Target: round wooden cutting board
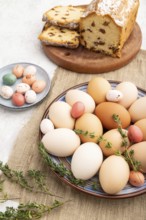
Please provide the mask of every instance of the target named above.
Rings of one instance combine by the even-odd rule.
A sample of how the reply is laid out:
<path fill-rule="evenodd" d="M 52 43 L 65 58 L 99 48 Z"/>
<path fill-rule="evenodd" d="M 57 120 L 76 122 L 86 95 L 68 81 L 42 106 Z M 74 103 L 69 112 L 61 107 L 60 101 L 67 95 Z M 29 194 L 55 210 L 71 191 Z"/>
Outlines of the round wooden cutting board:
<path fill-rule="evenodd" d="M 43 49 L 45 53 L 48 57 L 52 61 L 59 66 L 72 71 L 80 73 L 102 73 L 112 71 L 120 68 L 124 66 L 130 62 L 136 55 L 140 49 L 142 40 L 142 36 L 141 32 L 140 27 L 136 24 L 133 31 L 124 46 L 122 51 L 122 55 L 121 58 L 115 58 L 91 51 L 86 49 L 81 46 L 80 46 L 76 49 L 70 49 L 62 47 L 49 46 L 43 45 Z"/>

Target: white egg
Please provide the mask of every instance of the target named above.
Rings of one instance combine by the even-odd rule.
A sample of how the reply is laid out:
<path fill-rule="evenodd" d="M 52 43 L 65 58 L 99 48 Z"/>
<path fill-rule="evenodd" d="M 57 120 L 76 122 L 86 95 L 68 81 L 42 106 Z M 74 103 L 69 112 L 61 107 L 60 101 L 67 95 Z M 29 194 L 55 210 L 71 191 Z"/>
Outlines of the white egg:
<path fill-rule="evenodd" d="M 36 67 L 32 65 L 27 66 L 24 70 L 23 76 L 24 75 L 25 76 L 29 74 L 30 75 L 35 75 L 37 71 Z"/>
<path fill-rule="evenodd" d="M 113 102 L 117 102 L 121 100 L 122 100 L 123 96 L 122 92 L 121 92 L 117 90 L 109 90 L 106 95 L 106 99 L 109 101 Z"/>
<path fill-rule="evenodd" d="M 34 93 L 36 92 L 32 90 L 28 90 L 25 94 L 25 98 L 26 102 L 30 104 L 35 102 L 37 97 L 36 93 Z"/>
<path fill-rule="evenodd" d="M 88 142 L 81 145 L 77 149 L 74 153 L 72 158 L 71 165 L 71 169 L 73 173 L 74 176 L 79 179 L 85 180 L 89 179 L 95 175 L 98 171 L 101 165 L 103 160 L 103 156 L 102 152 L 100 148 L 97 144 L 90 142 Z"/>
<path fill-rule="evenodd" d="M 18 93 L 25 94 L 30 88 L 30 86 L 28 84 L 24 83 L 20 83 L 16 85 L 16 90 Z"/>
<path fill-rule="evenodd" d="M 12 88 L 9 86 L 2 86 L 0 90 L 0 95 L 5 99 L 10 99 L 12 97 L 13 93 L 14 93 Z"/>
<path fill-rule="evenodd" d="M 85 112 L 90 113 L 92 113 L 95 109 L 95 102 L 91 96 L 85 92 L 77 89 L 73 89 L 71 90 L 70 90 L 66 93 L 65 98 L 67 103 L 72 106 L 77 102 L 80 101 L 85 105 Z"/>
<path fill-rule="evenodd" d="M 44 146 L 49 153 L 56 156 L 62 157 L 66 157 L 72 155 L 75 150 L 80 146 L 80 139 L 78 135 L 72 130 L 67 128 L 56 128 L 58 129 L 51 130 L 44 135 L 42 139 L 42 144 L 43 142 Z"/>
<path fill-rule="evenodd" d="M 42 120 L 40 124 L 40 129 L 43 134 L 45 134 L 51 130 L 55 129 L 54 128 L 54 126 L 52 122 L 52 121 L 46 118 Z"/>
<path fill-rule="evenodd" d="M 67 128 L 72 129 L 74 128 L 75 120 L 75 119 L 71 117 L 71 107 L 68 103 L 61 101 L 57 101 L 55 102 L 50 106 L 48 115 L 50 119 L 53 123 L 56 129 L 57 128 Z"/>

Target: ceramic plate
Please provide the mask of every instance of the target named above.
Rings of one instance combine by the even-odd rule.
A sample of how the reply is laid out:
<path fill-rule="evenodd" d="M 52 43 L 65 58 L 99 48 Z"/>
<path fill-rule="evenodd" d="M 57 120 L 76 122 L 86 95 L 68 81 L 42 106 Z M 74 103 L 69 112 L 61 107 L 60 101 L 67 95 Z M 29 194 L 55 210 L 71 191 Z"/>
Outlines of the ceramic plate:
<path fill-rule="evenodd" d="M 62 177 L 55 173 L 61 180 L 68 184 L 72 187 L 78 190 L 97 197 L 108 198 L 118 199 L 121 198 L 127 198 L 135 196 L 142 194 L 146 192 L 146 180 L 145 183 L 142 187 L 136 187 L 132 186 L 129 184 L 127 184 L 125 188 L 117 194 L 115 195 L 109 195 L 103 191 L 101 187 L 99 182 L 98 175 L 95 176 L 89 180 L 86 181 L 86 185 L 84 187 L 75 185 L 70 182 L 66 177 Z M 50 155 L 53 161 L 57 163 L 57 164 L 61 162 L 69 169 L 70 169 L 70 167 L 71 157 L 61 158 L 54 156 Z M 60 100 L 61 101 L 65 101 L 65 95 L 68 90 L 61 94 L 49 105 L 44 114 L 43 118 L 46 118 L 48 114 L 49 108 L 53 102 Z M 71 88 L 69 89 L 79 89 L 83 91 L 86 91 L 87 85 L 89 83 L 84 83 L 82 84 L 81 84 Z M 143 90 L 139 88 L 138 89 L 138 96 L 141 97 L 145 96 L 146 94 L 146 92 Z M 110 81 L 112 88 L 113 88 L 117 87 L 115 86 L 120 82 Z M 94 183 L 96 183 L 98 187 L 97 187 L 96 191 L 93 187 Z M 42 134 L 40 132 L 40 139 L 42 138 Z"/>
<path fill-rule="evenodd" d="M 37 98 L 35 103 L 29 104 L 27 104 L 27 103 L 20 107 L 13 105 L 11 99 L 7 100 L 3 98 L 0 95 L 0 105 L 7 108 L 14 110 L 23 110 L 31 107 L 39 103 L 45 98 L 48 93 L 50 89 L 50 83 L 51 85 L 50 79 L 47 73 L 44 69 L 39 66 L 35 64 L 29 63 L 15 63 L 6 66 L 0 69 L 0 88 L 3 84 L 4 86 L 2 79 L 3 76 L 8 73 L 11 73 L 14 66 L 18 64 L 22 65 L 24 67 L 31 65 L 35 66 L 37 70 L 36 76 L 38 80 L 39 79 L 44 80 L 46 82 L 46 86 L 44 90 L 41 93 L 37 94 Z M 18 79 L 17 80 L 11 87 L 15 90 L 16 85 L 21 82 L 22 78 Z"/>

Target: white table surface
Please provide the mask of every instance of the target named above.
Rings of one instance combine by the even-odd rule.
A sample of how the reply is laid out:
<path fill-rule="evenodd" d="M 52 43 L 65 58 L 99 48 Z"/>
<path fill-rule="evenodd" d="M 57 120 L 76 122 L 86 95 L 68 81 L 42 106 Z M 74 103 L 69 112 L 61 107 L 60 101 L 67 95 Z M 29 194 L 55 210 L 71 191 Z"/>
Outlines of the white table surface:
<path fill-rule="evenodd" d="M 18 0 L 0 0 L 0 68 L 4 66 L 12 63 L 23 62 L 29 62 L 34 63 L 39 65 L 46 70 L 51 78 L 52 78 L 56 65 L 51 62 L 45 55 L 42 51 L 40 42 L 37 38 L 43 27 L 42 16 L 45 11 L 54 6 L 62 4 L 62 5 L 77 4 L 80 2 L 80 4 L 85 4 L 90 2 L 90 0 L 62 0 L 61 3 L 56 0 L 26 0 L 22 1 Z M 17 112 L 5 109 L 0 106 L 0 161 L 7 162 L 9 156 L 12 148 L 20 130 L 27 122 L 30 118 L 32 114 L 35 109 L 35 107 L 25 111 Z M 146 20 L 145 15 L 146 7 L 145 0 L 140 0 L 140 6 L 137 21 L 141 28 L 143 36 L 142 49 L 146 49 Z"/>

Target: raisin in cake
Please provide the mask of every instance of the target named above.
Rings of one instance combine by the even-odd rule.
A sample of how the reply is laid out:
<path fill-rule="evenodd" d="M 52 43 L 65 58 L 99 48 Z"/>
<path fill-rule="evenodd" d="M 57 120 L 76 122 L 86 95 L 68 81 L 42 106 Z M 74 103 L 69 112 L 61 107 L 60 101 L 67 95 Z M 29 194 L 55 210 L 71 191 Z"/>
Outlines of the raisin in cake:
<path fill-rule="evenodd" d="M 44 13 L 43 17 L 43 21 L 45 21 L 51 23 L 53 25 L 59 26 L 71 29 L 78 29 L 81 15 L 82 15 L 85 10 L 85 7 L 83 6 L 57 6 Z"/>
<path fill-rule="evenodd" d="M 51 25 L 45 24 L 44 28 L 42 32 L 39 36 L 38 38 L 45 44 L 47 45 L 60 46 L 66 47 L 69 48 L 77 48 L 79 45 L 79 35 L 77 31 L 71 30 L 64 28 L 59 27 Z"/>
<path fill-rule="evenodd" d="M 139 0 L 93 0 L 89 5 L 83 15 L 80 21 L 80 43 L 85 47 L 91 50 L 105 53 L 112 56 L 119 57 L 121 56 L 121 51 L 124 44 L 130 35 L 134 27 L 135 22 L 139 5 Z"/>

